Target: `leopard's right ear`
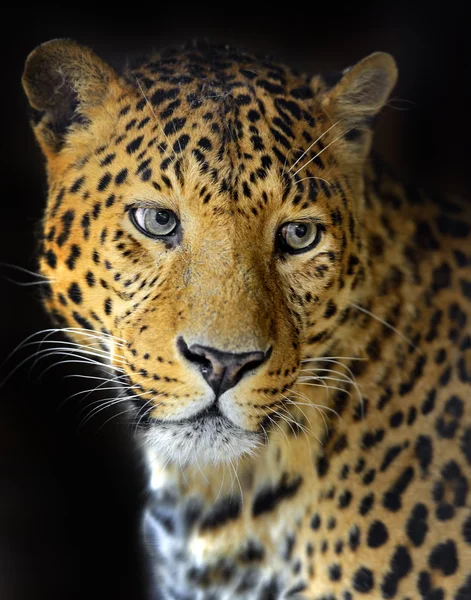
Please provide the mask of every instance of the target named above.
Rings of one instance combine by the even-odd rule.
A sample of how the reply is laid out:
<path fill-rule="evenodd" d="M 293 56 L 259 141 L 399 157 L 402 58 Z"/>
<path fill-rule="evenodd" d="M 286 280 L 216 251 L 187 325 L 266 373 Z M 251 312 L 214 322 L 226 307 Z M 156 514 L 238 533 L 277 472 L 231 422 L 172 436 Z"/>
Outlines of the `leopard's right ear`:
<path fill-rule="evenodd" d="M 321 104 L 324 111 L 333 123 L 338 123 L 338 129 L 341 136 L 336 144 L 335 149 L 342 153 L 343 159 L 352 163 L 361 164 L 369 153 L 371 145 L 375 120 L 378 114 L 387 101 L 390 94 L 396 83 L 398 73 L 395 60 L 389 53 L 377 52 L 368 56 L 352 67 L 345 70 L 340 78 L 332 87 L 328 86 L 321 94 Z"/>
<path fill-rule="evenodd" d="M 86 128 L 94 112 L 119 85 L 119 77 L 112 67 L 100 58 L 88 48 L 66 39 L 56 39 L 38 46 L 27 58 L 22 79 L 24 89 L 34 113 L 33 128 L 44 153 L 48 159 L 58 153 L 67 141 L 67 135 L 73 130 Z"/>

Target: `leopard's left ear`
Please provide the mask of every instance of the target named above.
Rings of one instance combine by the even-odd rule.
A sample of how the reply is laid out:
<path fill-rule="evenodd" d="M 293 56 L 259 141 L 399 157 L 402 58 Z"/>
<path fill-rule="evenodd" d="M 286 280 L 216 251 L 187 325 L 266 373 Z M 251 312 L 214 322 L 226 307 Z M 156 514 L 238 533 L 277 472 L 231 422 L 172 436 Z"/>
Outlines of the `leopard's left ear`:
<path fill-rule="evenodd" d="M 373 129 L 376 117 L 386 102 L 397 80 L 397 67 L 394 59 L 389 53 L 377 52 L 363 59 L 354 66 L 345 70 L 340 80 L 332 87 L 321 91 L 321 106 L 333 123 L 339 121 L 332 134 L 342 135 L 340 145 L 349 157 L 356 160 L 364 158 L 370 150 Z"/>

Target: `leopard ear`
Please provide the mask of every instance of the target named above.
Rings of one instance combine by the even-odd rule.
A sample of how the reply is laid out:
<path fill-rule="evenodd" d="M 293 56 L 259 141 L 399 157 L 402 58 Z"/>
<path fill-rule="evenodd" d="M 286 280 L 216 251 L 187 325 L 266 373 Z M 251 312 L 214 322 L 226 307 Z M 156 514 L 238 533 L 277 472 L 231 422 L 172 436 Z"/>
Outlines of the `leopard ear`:
<path fill-rule="evenodd" d="M 57 39 L 45 43 L 37 47 L 27 58 L 22 79 L 23 86 L 33 112 L 33 127 L 37 138 L 45 154 L 49 157 L 60 151 L 71 128 L 86 127 L 93 110 L 100 106 L 113 88 L 113 82 L 118 82 L 118 75 L 109 65 L 87 48 L 67 39 Z"/>
<path fill-rule="evenodd" d="M 394 58 L 387 53 L 377 52 L 363 59 L 354 66 L 343 71 L 341 78 L 331 87 L 321 91 L 321 100 L 322 108 L 332 121 L 338 123 L 334 132 L 341 136 L 339 144 L 347 158 L 354 160 L 363 159 L 370 151 L 373 130 L 377 115 L 386 102 L 397 80 L 397 68 Z"/>

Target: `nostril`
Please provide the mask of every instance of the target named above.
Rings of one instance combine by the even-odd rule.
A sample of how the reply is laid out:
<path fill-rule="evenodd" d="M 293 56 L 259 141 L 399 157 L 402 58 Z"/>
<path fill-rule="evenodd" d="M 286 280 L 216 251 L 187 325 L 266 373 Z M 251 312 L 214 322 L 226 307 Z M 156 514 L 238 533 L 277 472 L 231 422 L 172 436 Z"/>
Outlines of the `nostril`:
<path fill-rule="evenodd" d="M 199 365 L 202 373 L 205 374 L 209 374 L 212 370 L 212 365 L 211 361 L 206 358 L 203 351 L 198 347 L 194 347 L 190 350 L 182 336 L 177 339 L 177 346 L 179 350 L 187 360 L 188 360 Z"/>
<path fill-rule="evenodd" d="M 250 360 L 244 364 L 242 364 L 233 378 L 233 385 L 236 385 L 243 377 L 246 373 L 257 368 L 263 364 L 268 359 L 271 354 L 271 348 L 266 352 L 253 352 Z"/>

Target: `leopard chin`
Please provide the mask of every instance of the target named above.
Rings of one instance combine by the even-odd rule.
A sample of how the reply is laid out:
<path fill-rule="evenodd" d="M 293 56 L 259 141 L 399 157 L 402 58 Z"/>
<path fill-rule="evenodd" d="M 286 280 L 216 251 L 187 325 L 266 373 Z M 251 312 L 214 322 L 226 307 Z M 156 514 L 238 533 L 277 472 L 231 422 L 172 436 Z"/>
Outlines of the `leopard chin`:
<path fill-rule="evenodd" d="M 149 425 L 145 431 L 141 433 L 141 438 L 144 444 L 159 458 L 162 463 L 173 463 L 183 467 L 192 465 L 199 466 L 229 463 L 244 456 L 253 455 L 261 448 L 264 442 L 264 436 L 257 432 L 248 431 L 234 424 L 226 416 L 209 414 L 201 418 L 193 418 L 182 421 L 156 421 Z"/>

